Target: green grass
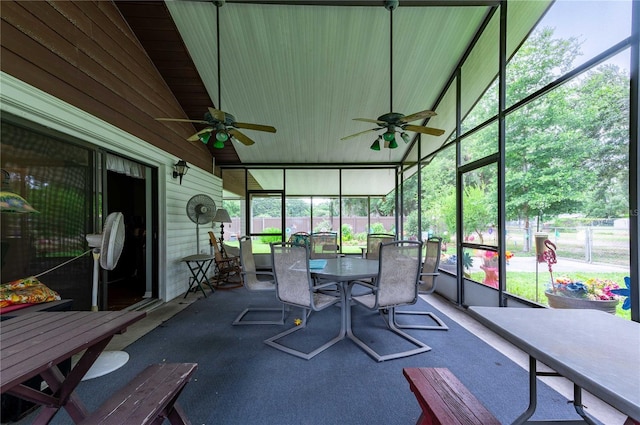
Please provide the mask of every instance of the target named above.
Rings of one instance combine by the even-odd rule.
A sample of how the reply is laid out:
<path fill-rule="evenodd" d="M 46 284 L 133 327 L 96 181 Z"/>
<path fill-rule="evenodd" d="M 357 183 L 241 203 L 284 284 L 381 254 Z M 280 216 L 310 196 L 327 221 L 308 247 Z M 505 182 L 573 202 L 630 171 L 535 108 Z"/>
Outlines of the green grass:
<path fill-rule="evenodd" d="M 539 276 L 539 281 L 537 290 L 538 296 L 537 302 L 535 297 L 536 293 L 535 273 L 523 272 L 507 272 L 507 292 L 514 295 L 548 306 L 547 298 L 544 294 L 546 287 L 546 276 L 542 277 Z M 574 278 L 584 280 L 591 278 L 609 279 L 616 282 L 622 287 L 624 287 L 624 277 L 628 274 L 624 273 L 609 272 L 605 273 L 586 273 L 574 272 L 569 274 Z M 621 300 L 616 309 L 616 315 L 625 319 L 630 320 L 630 310 L 624 310 L 621 308 L 623 303 Z M 471 274 L 472 279 L 481 282 L 484 276 L 483 272 Z"/>
<path fill-rule="evenodd" d="M 536 298 L 535 272 L 511 272 L 507 271 L 507 292 L 516 296 L 548 306 L 547 298 L 544 294 L 546 287 L 546 275 L 540 276 L 537 291 L 538 297 Z M 628 274 L 611 272 L 607 273 L 585 273 L 573 272 L 570 277 L 580 279 L 597 278 L 614 280 L 622 287 L 624 287 L 624 277 Z M 257 241 L 253 241 L 253 249 L 254 253 L 269 253 L 270 249 L 269 245 Z M 344 245 L 342 252 L 346 254 L 361 254 L 361 250 L 359 246 Z M 616 315 L 630 321 L 630 310 L 622 310 L 622 300 L 617 307 Z M 481 271 L 471 273 L 471 279 L 481 283 L 485 273 Z M 238 246 L 238 242 L 230 242 L 229 245 Z"/>

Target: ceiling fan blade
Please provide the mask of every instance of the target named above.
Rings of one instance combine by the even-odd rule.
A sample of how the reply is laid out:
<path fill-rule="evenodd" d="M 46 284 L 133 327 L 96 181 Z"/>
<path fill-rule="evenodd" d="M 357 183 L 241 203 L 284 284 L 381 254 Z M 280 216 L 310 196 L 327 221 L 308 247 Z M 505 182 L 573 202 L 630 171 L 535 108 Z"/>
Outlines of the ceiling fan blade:
<path fill-rule="evenodd" d="M 242 143 L 247 146 L 253 145 L 255 142 L 251 139 L 239 131 L 235 129 L 229 129 L 228 132 L 231 136 L 235 138 Z"/>
<path fill-rule="evenodd" d="M 274 127 L 266 125 L 255 124 L 234 122 L 232 125 L 235 127 L 240 128 L 266 132 L 275 133 L 277 131 Z"/>
<path fill-rule="evenodd" d="M 356 137 L 363 134 L 368 133 L 372 131 L 377 131 L 382 129 L 380 128 L 373 128 L 375 129 L 371 129 L 360 132 L 341 138 L 340 140 L 345 140 Z"/>
<path fill-rule="evenodd" d="M 352 120 L 374 123 L 384 125 L 388 124 L 386 122 L 375 119 L 361 118 L 355 118 Z"/>
<path fill-rule="evenodd" d="M 225 122 L 226 116 L 225 112 L 211 107 L 209 107 L 208 110 L 212 117 L 216 120 L 223 123 Z"/>
<path fill-rule="evenodd" d="M 398 122 L 402 123 L 406 123 L 421 119 L 427 118 L 430 117 L 437 115 L 436 113 L 430 110 L 425 110 L 423 111 L 417 112 L 403 117 L 398 120 Z"/>
<path fill-rule="evenodd" d="M 160 121 L 164 121 L 183 122 L 187 122 L 205 124 L 209 124 L 207 121 L 201 120 L 180 119 L 176 118 L 155 118 L 156 120 Z"/>
<path fill-rule="evenodd" d="M 196 133 L 188 138 L 187 137 L 187 141 L 193 142 L 200 141 L 200 135 L 208 132 L 212 132 L 214 130 L 212 127 L 208 127 Z"/>
<path fill-rule="evenodd" d="M 441 129 L 431 128 L 433 127 L 428 127 L 413 125 L 405 125 L 401 127 L 405 130 L 412 131 L 420 133 L 432 135 L 436 136 L 440 136 L 445 133 L 445 131 Z"/>

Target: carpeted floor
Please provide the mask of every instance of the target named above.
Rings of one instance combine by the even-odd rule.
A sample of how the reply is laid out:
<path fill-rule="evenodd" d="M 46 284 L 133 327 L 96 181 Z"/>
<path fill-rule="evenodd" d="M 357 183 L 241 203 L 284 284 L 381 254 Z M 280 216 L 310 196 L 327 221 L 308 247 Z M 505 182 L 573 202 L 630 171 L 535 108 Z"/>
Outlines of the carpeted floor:
<path fill-rule="evenodd" d="M 108 375 L 81 383 L 78 389 L 79 396 L 92 411 L 113 392 L 149 364 L 160 362 L 198 362 L 199 369 L 178 400 L 193 424 L 241 424 L 254 423 L 288 425 L 315 424 L 321 425 L 336 424 L 414 424 L 421 411 L 402 374 L 402 367 L 448 367 L 475 394 L 502 423 L 511 423 L 528 405 L 528 373 L 449 318 L 439 313 L 450 327 L 448 331 L 408 331 L 432 347 L 432 351 L 411 357 L 377 363 L 347 338 L 307 362 L 267 346 L 262 341 L 292 325 L 301 312 L 296 309 L 291 310 L 285 326 L 270 325 L 230 326 L 233 319 L 247 305 L 275 304 L 275 296 L 248 294 L 244 287 L 216 293 L 193 304 L 125 349 L 132 357 L 126 366 Z M 353 331 L 382 350 L 398 347 L 402 342 L 388 331 L 378 314 L 353 306 Z M 307 328 L 289 343 L 300 344 L 328 340 L 339 331 L 340 307 L 333 307 L 311 315 Z M 576 419 L 577 415 L 565 398 L 545 385 L 539 384 L 539 407 L 534 419 Z M 72 423 L 63 410 L 54 419 L 53 424 Z M 436 311 L 423 300 L 411 308 Z"/>

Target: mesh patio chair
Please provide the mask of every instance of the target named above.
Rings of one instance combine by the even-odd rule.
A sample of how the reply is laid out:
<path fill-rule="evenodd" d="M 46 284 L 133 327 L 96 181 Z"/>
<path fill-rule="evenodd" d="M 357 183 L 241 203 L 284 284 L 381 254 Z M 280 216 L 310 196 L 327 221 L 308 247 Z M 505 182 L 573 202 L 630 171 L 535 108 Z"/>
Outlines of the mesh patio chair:
<path fill-rule="evenodd" d="M 276 288 L 273 273 L 264 271 L 256 271 L 255 261 L 252 250 L 252 242 L 251 238 L 247 236 L 240 237 L 240 250 L 241 276 L 244 287 L 250 292 L 271 292 L 275 293 Z M 281 307 L 248 307 L 242 311 L 232 323 L 234 325 L 255 325 L 259 324 L 272 325 L 280 325 L 284 324 L 285 314 L 285 304 L 281 304 Z M 279 320 L 253 320 L 245 319 L 245 316 L 250 313 L 263 312 L 273 312 L 275 311 L 281 311 L 281 316 Z M 269 277 L 269 279 L 260 279 L 259 276 Z"/>
<path fill-rule="evenodd" d="M 436 237 L 430 237 L 425 244 L 426 251 L 418 285 L 418 290 L 420 294 L 430 294 L 434 292 L 436 288 L 436 279 L 439 275 L 439 266 L 441 251 L 442 238 Z M 396 310 L 393 315 L 388 316 L 398 328 L 409 329 L 440 330 L 449 330 L 448 326 L 435 313 L 427 311 L 400 311 Z M 409 315 L 428 316 L 432 320 L 432 324 L 402 324 L 397 322 L 397 315 Z"/>
<path fill-rule="evenodd" d="M 327 286 L 335 285 L 335 282 L 317 285 L 311 277 L 309 266 L 309 252 L 307 247 L 292 246 L 288 243 L 271 243 L 271 249 L 272 261 L 276 284 L 276 292 L 279 300 L 283 303 L 303 309 L 302 322 L 298 325 L 263 341 L 268 345 L 289 354 L 308 360 L 344 338 L 345 330 L 345 320 L 341 318 L 341 327 L 340 332 L 337 336 L 310 352 L 306 352 L 286 346 L 278 341 L 290 334 L 305 330 L 308 318 L 312 311 L 320 311 L 342 301 L 342 293 L 335 294 L 325 294 L 320 291 Z"/>
<path fill-rule="evenodd" d="M 367 259 L 372 259 L 376 260 L 379 259 L 379 248 L 380 244 L 385 243 L 391 242 L 395 240 L 395 236 L 391 234 L 373 233 L 375 234 L 367 234 L 367 245 L 365 257 Z"/>
<path fill-rule="evenodd" d="M 318 232 L 310 234 L 310 239 L 311 243 L 310 248 L 310 259 L 331 258 L 337 258 L 338 254 L 337 233 L 331 232 Z"/>
<path fill-rule="evenodd" d="M 416 241 L 396 241 L 380 245 L 380 259 L 378 275 L 372 283 L 359 281 L 351 282 L 348 294 L 351 293 L 351 300 L 371 310 L 379 310 L 384 319 L 383 310 L 387 310 L 389 317 L 393 317 L 396 307 L 416 303 L 418 296 L 417 287 L 421 265 L 421 254 L 422 242 Z M 388 328 L 393 332 L 413 344 L 416 348 L 384 355 L 380 354 L 351 332 L 349 336 L 352 340 L 371 356 L 379 362 L 413 355 L 429 351 L 430 347 L 398 328 L 393 320 L 385 320 Z M 356 286 L 362 286 L 370 290 L 362 295 L 353 295 L 352 289 Z M 347 314 L 348 319 L 347 329 L 351 329 L 351 315 Z"/>

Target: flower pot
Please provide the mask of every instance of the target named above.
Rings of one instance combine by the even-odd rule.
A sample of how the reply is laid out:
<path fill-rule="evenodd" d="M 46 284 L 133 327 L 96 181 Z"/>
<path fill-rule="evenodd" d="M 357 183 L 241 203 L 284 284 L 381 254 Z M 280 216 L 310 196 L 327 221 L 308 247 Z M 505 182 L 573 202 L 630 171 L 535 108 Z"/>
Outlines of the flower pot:
<path fill-rule="evenodd" d="M 580 308 L 585 309 L 594 309 L 606 312 L 612 314 L 616 314 L 616 307 L 619 301 L 620 300 L 592 300 L 579 298 L 567 297 L 546 291 L 545 294 L 548 300 L 549 306 L 553 308 L 578 309 Z"/>

